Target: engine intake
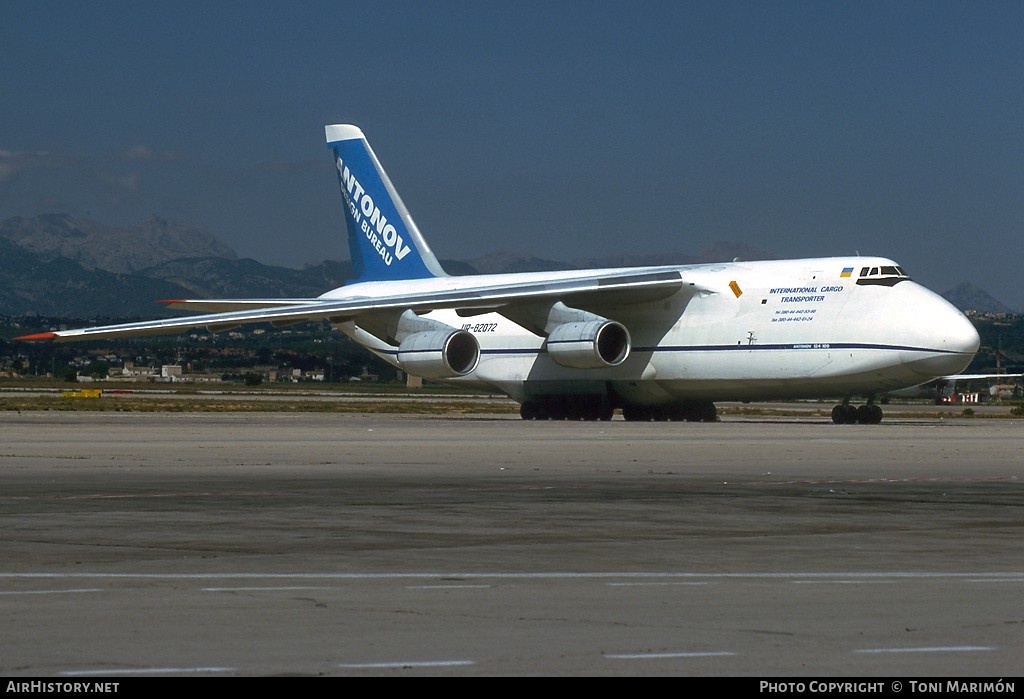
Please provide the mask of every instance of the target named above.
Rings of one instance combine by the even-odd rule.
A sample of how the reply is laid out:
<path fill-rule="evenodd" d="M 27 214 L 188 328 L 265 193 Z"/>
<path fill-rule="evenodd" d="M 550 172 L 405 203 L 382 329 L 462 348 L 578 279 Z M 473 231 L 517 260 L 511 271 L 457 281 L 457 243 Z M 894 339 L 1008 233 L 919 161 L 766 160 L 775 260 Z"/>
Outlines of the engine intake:
<path fill-rule="evenodd" d="M 631 339 L 628 331 L 621 323 L 604 319 L 588 321 L 558 324 L 547 336 L 547 351 L 552 360 L 563 366 L 573 368 L 602 368 L 618 366 L 626 360 L 631 348 Z"/>
<path fill-rule="evenodd" d="M 404 371 L 415 376 L 438 379 L 452 378 L 466 375 L 473 371 L 479 362 L 480 348 L 476 339 L 469 331 L 453 329 L 449 331 L 429 331 L 410 334 L 400 343 L 398 351 L 398 361 Z"/>

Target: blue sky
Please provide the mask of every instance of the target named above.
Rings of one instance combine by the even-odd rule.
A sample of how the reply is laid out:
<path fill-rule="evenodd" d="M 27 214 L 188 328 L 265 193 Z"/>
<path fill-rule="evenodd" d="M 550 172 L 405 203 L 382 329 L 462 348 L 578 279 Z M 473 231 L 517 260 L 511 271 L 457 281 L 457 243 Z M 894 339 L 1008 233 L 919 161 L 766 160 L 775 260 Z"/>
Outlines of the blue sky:
<path fill-rule="evenodd" d="M 1020 268 L 1024 249 L 1024 3 L 1016 2 L 463 2 L 35 2 L 8 0 L 0 5 L 0 218 L 63 211 L 114 224 L 132 223 L 152 213 L 201 225 L 248 258 L 289 266 L 347 257 L 339 195 L 323 132 L 325 123 L 355 123 L 363 129 L 438 256 L 465 259 L 505 250 L 564 260 L 628 253 L 699 252 L 714 240 L 743 242 L 785 257 L 873 254 L 893 257 L 920 281 L 940 292 L 968 279 L 1017 310 L 1024 310 Z"/>

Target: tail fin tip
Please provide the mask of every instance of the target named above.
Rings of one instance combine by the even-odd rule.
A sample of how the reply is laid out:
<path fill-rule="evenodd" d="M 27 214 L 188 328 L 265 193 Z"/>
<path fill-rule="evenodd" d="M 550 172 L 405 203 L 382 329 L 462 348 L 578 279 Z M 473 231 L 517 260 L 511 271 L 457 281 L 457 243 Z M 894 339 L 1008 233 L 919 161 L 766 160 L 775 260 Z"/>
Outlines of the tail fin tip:
<path fill-rule="evenodd" d="M 358 139 L 364 139 L 365 137 L 362 131 L 359 127 L 348 124 L 325 125 L 326 139 L 327 143 L 331 143 L 339 141 Z"/>

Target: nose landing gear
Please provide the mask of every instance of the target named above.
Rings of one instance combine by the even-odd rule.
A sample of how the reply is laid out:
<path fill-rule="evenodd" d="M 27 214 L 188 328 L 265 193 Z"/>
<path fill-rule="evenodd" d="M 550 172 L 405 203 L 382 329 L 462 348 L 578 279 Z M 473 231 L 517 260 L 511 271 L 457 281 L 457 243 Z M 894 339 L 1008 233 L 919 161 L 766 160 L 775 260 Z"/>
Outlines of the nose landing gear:
<path fill-rule="evenodd" d="M 871 401 L 864 405 L 858 406 L 851 405 L 848 401 L 844 401 L 843 403 L 834 407 L 831 415 L 833 423 L 838 424 L 878 424 L 882 421 L 883 413 L 882 409 Z"/>

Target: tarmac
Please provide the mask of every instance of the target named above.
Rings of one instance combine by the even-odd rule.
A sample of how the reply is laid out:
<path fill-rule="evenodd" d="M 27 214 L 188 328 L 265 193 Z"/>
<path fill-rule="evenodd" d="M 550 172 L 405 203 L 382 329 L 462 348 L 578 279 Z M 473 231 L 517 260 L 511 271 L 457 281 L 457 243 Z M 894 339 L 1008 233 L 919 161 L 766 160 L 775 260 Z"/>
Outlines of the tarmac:
<path fill-rule="evenodd" d="M 869 677 L 1015 677 L 1024 652 L 1024 420 L 887 417 L 881 425 L 835 425 L 821 417 L 724 417 L 719 423 L 525 422 L 506 416 L 425 416 L 310 413 L 150 413 L 37 411 L 0 413 L 0 676 L 87 678 L 147 676 L 618 676 Z"/>

